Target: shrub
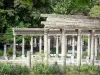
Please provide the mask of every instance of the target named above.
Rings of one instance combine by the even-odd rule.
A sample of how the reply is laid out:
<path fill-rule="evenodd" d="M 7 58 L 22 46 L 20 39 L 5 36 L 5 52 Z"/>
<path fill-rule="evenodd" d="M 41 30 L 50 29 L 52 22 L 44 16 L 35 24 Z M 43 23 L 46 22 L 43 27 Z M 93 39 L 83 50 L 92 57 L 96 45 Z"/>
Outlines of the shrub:
<path fill-rule="evenodd" d="M 89 13 L 91 17 L 96 17 L 100 18 L 100 6 L 95 5 L 90 11 L 90 13 Z"/>
<path fill-rule="evenodd" d="M 11 57 L 13 54 L 13 48 L 12 47 L 8 47 L 7 54 L 8 57 Z M 21 56 L 21 51 L 16 51 L 16 56 L 18 56 L 16 57 Z"/>
<path fill-rule="evenodd" d="M 63 72 L 61 68 L 58 64 L 48 65 L 43 64 L 45 63 L 39 63 L 35 65 L 33 69 L 34 74 L 62 74 Z"/>
<path fill-rule="evenodd" d="M 29 75 L 30 74 L 30 70 L 25 66 L 14 65 L 10 64 L 0 64 L 0 75 Z"/>
<path fill-rule="evenodd" d="M 13 53 L 13 48 L 12 47 L 8 47 L 7 54 L 8 57 L 11 57 Z"/>
<path fill-rule="evenodd" d="M 100 67 L 95 66 L 91 66 L 85 65 L 83 66 L 67 66 L 66 69 L 66 74 L 69 75 L 80 75 L 78 74 L 83 75 L 96 75 L 100 74 L 100 70 L 99 69 Z"/>
<path fill-rule="evenodd" d="M 0 50 L 0 56 L 3 56 L 3 52 L 4 51 Z"/>

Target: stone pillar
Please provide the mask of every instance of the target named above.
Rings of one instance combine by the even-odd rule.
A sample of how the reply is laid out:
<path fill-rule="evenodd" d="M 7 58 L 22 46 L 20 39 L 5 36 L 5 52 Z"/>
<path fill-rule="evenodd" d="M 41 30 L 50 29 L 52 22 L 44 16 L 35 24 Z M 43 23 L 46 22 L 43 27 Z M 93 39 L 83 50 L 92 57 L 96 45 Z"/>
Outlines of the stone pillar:
<path fill-rule="evenodd" d="M 72 63 L 74 63 L 74 59 L 75 53 L 75 39 L 73 35 L 72 37 L 72 56 L 71 57 L 72 61 L 71 59 Z"/>
<path fill-rule="evenodd" d="M 32 58 L 33 56 L 33 36 L 31 36 L 31 43 L 30 41 L 31 48 L 31 52 L 30 50 L 31 53 Z"/>
<path fill-rule="evenodd" d="M 88 53 L 87 62 L 89 65 L 90 61 L 91 51 L 90 47 L 91 49 L 91 43 L 90 45 L 91 40 L 90 42 L 91 38 L 90 40 L 90 35 L 88 35 Z"/>
<path fill-rule="evenodd" d="M 39 41 L 39 51 L 41 54 L 42 50 L 42 36 L 40 36 Z"/>
<path fill-rule="evenodd" d="M 62 29 L 62 43 L 60 44 L 62 44 L 61 48 L 62 52 L 62 64 L 64 67 L 65 70 L 66 62 L 66 40 L 65 31 L 66 33 L 65 29 Z"/>
<path fill-rule="evenodd" d="M 5 43 L 4 48 L 4 58 L 7 59 L 8 59 L 7 56 L 7 45 Z"/>
<path fill-rule="evenodd" d="M 57 34 L 56 39 L 56 56 L 58 59 L 59 51 L 59 44 L 58 46 L 59 38 Z"/>
<path fill-rule="evenodd" d="M 14 35 L 13 46 L 13 59 L 17 58 L 16 57 L 16 35 Z"/>
<path fill-rule="evenodd" d="M 22 58 L 26 57 L 25 56 L 25 52 L 24 54 L 25 50 L 25 43 L 24 34 L 22 37 Z"/>
<path fill-rule="evenodd" d="M 97 36 L 95 36 L 95 61 L 97 57 Z"/>
<path fill-rule="evenodd" d="M 82 62 L 83 50 L 83 36 L 81 36 L 81 62 Z"/>
<path fill-rule="evenodd" d="M 48 36 L 48 53 L 50 57 L 50 36 Z"/>
<path fill-rule="evenodd" d="M 91 57 L 90 61 L 91 63 L 89 64 L 94 65 L 94 56 L 95 46 L 94 42 L 95 44 L 94 33 L 96 31 L 92 30 L 91 37 Z"/>
<path fill-rule="evenodd" d="M 37 40 L 38 39 L 34 38 L 34 47 L 37 47 Z"/>
<path fill-rule="evenodd" d="M 77 66 L 80 66 L 81 64 L 81 30 L 78 30 L 77 41 Z"/>
<path fill-rule="evenodd" d="M 44 51 L 46 64 L 48 64 L 48 29 L 46 27 L 44 30 Z"/>

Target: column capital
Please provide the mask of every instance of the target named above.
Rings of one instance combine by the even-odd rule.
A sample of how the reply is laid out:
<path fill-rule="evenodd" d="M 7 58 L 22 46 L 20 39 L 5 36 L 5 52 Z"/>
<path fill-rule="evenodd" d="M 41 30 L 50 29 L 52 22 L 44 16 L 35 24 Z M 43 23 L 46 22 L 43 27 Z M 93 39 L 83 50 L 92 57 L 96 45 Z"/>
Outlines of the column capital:
<path fill-rule="evenodd" d="M 50 28 L 44 28 L 44 33 L 48 33 L 49 29 Z"/>
<path fill-rule="evenodd" d="M 80 33 L 82 32 L 81 29 L 78 29 L 77 32 Z"/>
<path fill-rule="evenodd" d="M 94 34 L 95 32 L 95 30 L 91 30 L 91 34 Z"/>

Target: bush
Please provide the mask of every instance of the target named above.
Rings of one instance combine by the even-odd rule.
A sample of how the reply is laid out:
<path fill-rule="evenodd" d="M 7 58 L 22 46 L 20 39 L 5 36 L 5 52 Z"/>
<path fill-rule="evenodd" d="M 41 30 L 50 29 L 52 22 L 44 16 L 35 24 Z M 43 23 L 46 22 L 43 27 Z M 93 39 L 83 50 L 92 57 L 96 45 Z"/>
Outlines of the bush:
<path fill-rule="evenodd" d="M 13 54 L 13 48 L 12 47 L 8 47 L 7 54 L 8 57 L 11 57 Z M 16 56 L 18 56 L 16 57 L 21 56 L 22 51 L 21 53 L 21 51 L 16 51 Z"/>
<path fill-rule="evenodd" d="M 46 65 L 43 63 L 39 63 L 35 65 L 33 69 L 34 74 L 62 74 L 63 72 L 60 66 L 56 64 L 50 65 Z"/>
<path fill-rule="evenodd" d="M 67 66 L 66 69 L 66 74 L 69 75 L 80 75 L 78 74 L 83 75 L 96 75 L 100 74 L 100 67 L 96 66 L 91 66 L 86 65 L 82 66 L 78 66 L 80 67 L 76 66 L 72 67 L 74 66 Z"/>
<path fill-rule="evenodd" d="M 29 75 L 30 74 L 30 70 L 25 66 L 14 65 L 10 64 L 0 64 L 0 75 Z"/>
<path fill-rule="evenodd" d="M 13 53 L 13 48 L 12 47 L 8 47 L 7 54 L 8 57 L 11 57 Z"/>
<path fill-rule="evenodd" d="M 0 50 L 0 56 L 3 56 L 3 52 L 4 51 Z"/>
<path fill-rule="evenodd" d="M 89 13 L 91 17 L 96 17 L 100 18 L 100 6 L 95 5 L 90 11 L 90 13 Z"/>

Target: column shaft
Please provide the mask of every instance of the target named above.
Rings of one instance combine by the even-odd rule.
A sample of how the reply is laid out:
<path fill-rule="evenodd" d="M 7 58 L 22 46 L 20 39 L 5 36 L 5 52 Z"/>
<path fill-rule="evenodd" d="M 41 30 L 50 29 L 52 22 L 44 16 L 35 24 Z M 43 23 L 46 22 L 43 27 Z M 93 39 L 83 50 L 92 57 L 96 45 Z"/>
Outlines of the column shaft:
<path fill-rule="evenodd" d="M 80 66 L 81 64 L 81 37 L 80 32 L 82 31 L 78 30 L 77 43 L 77 65 Z"/>
<path fill-rule="evenodd" d="M 22 58 L 26 57 L 25 56 L 24 51 L 25 53 L 25 45 L 24 34 L 22 37 Z"/>
<path fill-rule="evenodd" d="M 97 36 L 95 36 L 95 60 L 97 57 Z"/>
<path fill-rule="evenodd" d="M 63 63 L 62 61 L 64 67 L 65 65 L 66 67 L 66 39 L 67 39 L 65 35 L 65 31 L 66 30 L 62 29 L 62 48 L 61 46 L 62 54 L 62 59 Z"/>
<path fill-rule="evenodd" d="M 31 36 L 31 55 L 33 58 L 33 36 Z"/>
<path fill-rule="evenodd" d="M 50 56 L 50 36 L 48 36 L 48 53 Z"/>
<path fill-rule="evenodd" d="M 34 47 L 37 47 L 37 40 L 38 39 L 34 38 Z"/>
<path fill-rule="evenodd" d="M 46 64 L 48 64 L 48 29 L 44 29 L 44 51 Z"/>
<path fill-rule="evenodd" d="M 59 52 L 59 48 L 58 43 L 59 39 L 57 35 L 56 37 L 56 56 L 58 57 Z"/>
<path fill-rule="evenodd" d="M 41 54 L 42 50 L 42 36 L 40 36 L 39 43 L 39 51 Z"/>
<path fill-rule="evenodd" d="M 72 38 L 72 63 L 74 63 L 74 59 L 75 53 L 75 39 L 73 35 Z"/>
<path fill-rule="evenodd" d="M 90 35 L 88 35 L 88 53 L 87 62 L 89 65 L 91 53 L 91 48 L 90 50 L 91 46 L 90 41 L 91 43 Z"/>
<path fill-rule="evenodd" d="M 94 53 L 95 48 L 94 44 L 95 46 L 94 42 L 95 44 L 94 34 L 94 30 L 92 30 L 91 37 L 91 60 L 90 58 L 91 62 L 91 65 L 94 65 Z"/>
<path fill-rule="evenodd" d="M 4 58 L 7 59 L 7 45 L 5 43 L 4 48 Z"/>
<path fill-rule="evenodd" d="M 82 62 L 83 50 L 83 36 L 81 36 L 81 62 Z"/>
<path fill-rule="evenodd" d="M 13 59 L 17 58 L 16 57 L 16 35 L 14 35 L 13 47 Z"/>

